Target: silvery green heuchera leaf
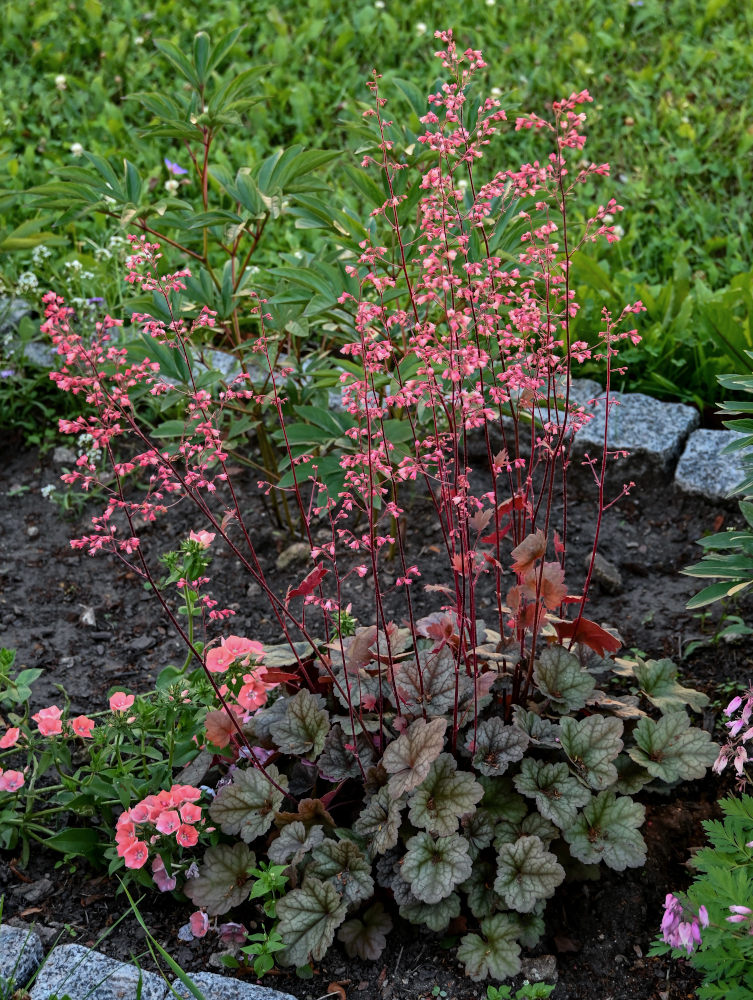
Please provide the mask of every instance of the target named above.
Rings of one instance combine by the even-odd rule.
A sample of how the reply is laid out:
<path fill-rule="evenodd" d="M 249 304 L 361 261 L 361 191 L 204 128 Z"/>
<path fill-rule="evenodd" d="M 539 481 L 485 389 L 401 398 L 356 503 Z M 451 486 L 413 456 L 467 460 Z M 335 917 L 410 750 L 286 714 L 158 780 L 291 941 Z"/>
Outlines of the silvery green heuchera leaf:
<path fill-rule="evenodd" d="M 383 854 L 397 844 L 400 825 L 400 815 L 404 803 L 398 798 L 392 796 L 385 785 L 370 799 L 353 825 L 353 830 L 367 841 L 372 856 Z"/>
<path fill-rule="evenodd" d="M 270 732 L 271 727 L 284 718 L 286 713 L 287 697 L 278 697 L 275 701 L 266 705 L 252 715 L 249 721 L 244 727 L 249 734 L 254 744 L 270 747 L 272 742 Z"/>
<path fill-rule="evenodd" d="M 324 700 L 321 695 L 314 695 L 305 688 L 301 688 L 294 697 L 286 700 L 286 711 L 284 717 L 270 727 L 270 734 L 272 739 L 282 752 L 294 755 L 307 757 L 314 761 L 322 751 L 329 728 L 329 713 L 323 708 Z"/>
<path fill-rule="evenodd" d="M 572 855 L 587 864 L 597 863 L 602 860 L 612 869 L 621 871 L 628 867 L 641 867 L 646 861 L 646 847 L 639 830 L 645 818 L 645 808 L 627 797 L 619 797 L 609 790 L 597 795 L 583 811 L 572 826 L 562 834 L 569 844 Z"/>
<path fill-rule="evenodd" d="M 205 908 L 210 915 L 222 915 L 233 907 L 241 904 L 248 898 L 250 889 L 250 870 L 256 866 L 255 854 L 243 842 L 236 842 L 233 846 L 221 844 L 208 848 L 199 869 L 198 877 L 186 880 L 183 891 L 196 906 Z"/>
<path fill-rule="evenodd" d="M 481 851 L 491 844 L 494 833 L 495 821 L 490 812 L 483 808 L 478 808 L 472 814 L 464 816 L 461 821 L 461 833 L 468 842 L 469 846 L 469 855 L 474 862 Z"/>
<path fill-rule="evenodd" d="M 602 790 L 607 788 L 617 780 L 617 772 L 613 762 L 623 748 L 621 737 L 623 732 L 623 722 L 618 718 L 593 715 L 578 721 L 565 716 L 561 721 L 561 745 L 579 775 L 595 790 Z"/>
<path fill-rule="evenodd" d="M 709 698 L 702 692 L 682 686 L 677 680 L 678 671 L 674 663 L 668 659 L 642 661 L 638 658 L 633 671 L 639 686 L 650 702 L 664 714 L 671 711 L 684 710 L 687 705 L 693 710 L 699 712 L 708 704 Z"/>
<path fill-rule="evenodd" d="M 393 669 L 395 681 L 403 710 L 410 716 L 421 716 L 425 710 L 430 717 L 444 715 L 453 710 L 456 697 L 456 680 L 458 687 L 458 701 L 462 700 L 472 686 L 471 680 L 463 673 L 456 671 L 456 663 L 450 647 L 445 646 L 436 653 L 430 650 L 419 650 L 414 657 L 396 664 Z"/>
<path fill-rule="evenodd" d="M 476 934 L 468 934 L 462 938 L 456 957 L 465 964 L 465 972 L 475 982 L 489 977 L 499 981 L 518 975 L 521 967 L 520 949 L 517 939 L 518 927 L 511 914 L 496 914 L 481 922 L 480 928 L 483 937 Z"/>
<path fill-rule="evenodd" d="M 288 864 L 297 865 L 307 853 L 323 841 L 324 837 L 323 827 L 319 825 L 313 826 L 308 830 L 302 821 L 296 821 L 283 827 L 279 835 L 269 846 L 267 851 L 269 859 L 276 864 Z"/>
<path fill-rule="evenodd" d="M 520 773 L 513 778 L 516 789 L 523 795 L 534 799 L 538 810 L 541 815 L 561 828 L 565 828 L 574 822 L 579 809 L 586 805 L 591 797 L 589 790 L 585 788 L 570 774 L 568 766 L 564 762 L 553 764 L 546 764 L 532 758 L 527 758 L 522 763 Z"/>
<path fill-rule="evenodd" d="M 496 868 L 490 861 L 475 861 L 471 876 L 459 887 L 466 893 L 468 905 L 473 915 L 479 920 L 489 917 L 499 909 L 504 909 L 504 904 L 500 896 L 495 892 L 493 887 L 496 876 Z"/>
<path fill-rule="evenodd" d="M 634 796 L 647 784 L 653 780 L 651 775 L 642 767 L 626 755 L 621 755 L 615 762 L 618 774 L 618 780 L 612 789 L 622 795 Z"/>
<path fill-rule="evenodd" d="M 507 776 L 500 778 L 490 778 L 482 776 L 478 779 L 484 790 L 484 795 L 480 807 L 487 811 L 494 821 L 505 820 L 514 823 L 522 821 L 528 811 L 528 805 L 522 796 L 515 792 L 511 779 Z"/>
<path fill-rule="evenodd" d="M 222 787 L 215 797 L 209 809 L 212 820 L 220 826 L 222 832 L 233 835 L 240 834 L 242 840 L 248 843 L 267 832 L 273 823 L 275 813 L 280 809 L 284 796 L 261 772 L 251 768 L 234 771 L 232 784 Z M 265 771 L 282 788 L 287 788 L 287 777 L 279 774 L 275 765 L 267 765 Z"/>
<path fill-rule="evenodd" d="M 570 712 L 584 707 L 595 686 L 594 677 L 582 667 L 577 657 L 570 653 L 563 647 L 557 644 L 544 648 L 534 667 L 534 679 L 541 692 L 550 699 L 553 710 L 562 713 Z"/>
<path fill-rule="evenodd" d="M 377 902 L 365 911 L 361 919 L 355 918 L 348 921 L 341 926 L 337 934 L 338 939 L 344 944 L 348 956 L 352 958 L 358 957 L 364 960 L 375 961 L 382 953 L 386 944 L 386 937 L 392 929 L 393 924 L 389 916 L 384 911 L 382 904 Z"/>
<path fill-rule="evenodd" d="M 514 823 L 507 821 L 499 821 L 495 828 L 494 845 L 495 849 L 499 849 L 504 844 L 514 844 L 520 837 L 535 836 L 548 846 L 553 841 L 560 837 L 560 829 L 538 812 L 531 812 L 520 822 Z"/>
<path fill-rule="evenodd" d="M 391 775 L 388 786 L 392 796 L 397 799 L 405 792 L 411 791 L 420 785 L 427 775 L 432 763 L 442 751 L 447 720 L 442 718 L 433 719 L 429 724 L 423 718 L 415 720 L 397 739 L 388 745 L 382 759 L 382 766 Z"/>
<path fill-rule="evenodd" d="M 472 755 L 472 765 L 483 775 L 492 777 L 502 775 L 512 763 L 519 761 L 523 756 L 529 742 L 528 736 L 516 725 L 505 725 L 503 720 L 497 717 L 491 717 L 478 724 L 475 736 L 471 727 L 465 746 Z"/>
<path fill-rule="evenodd" d="M 657 722 L 647 717 L 639 721 L 634 732 L 636 744 L 629 752 L 631 759 L 646 769 L 651 776 L 670 783 L 681 780 L 691 780 L 703 777 L 707 769 L 715 761 L 719 748 L 717 744 L 711 742 L 709 734 L 703 730 L 690 727 L 690 721 L 684 712 L 672 712 L 665 715 Z"/>
<path fill-rule="evenodd" d="M 305 873 L 331 882 L 348 906 L 370 898 L 374 890 L 374 883 L 371 873 L 371 864 L 367 862 L 357 845 L 347 840 L 339 842 L 329 839 L 324 841 L 314 849 L 311 862 Z"/>
<path fill-rule="evenodd" d="M 460 817 L 473 811 L 485 792 L 469 772 L 458 772 L 456 760 L 448 753 L 443 753 L 432 763 L 427 776 L 409 799 L 409 819 L 415 826 L 443 836 L 448 836 L 457 831 Z"/>
<path fill-rule="evenodd" d="M 307 964 L 311 958 L 316 962 L 323 957 L 333 941 L 335 932 L 346 917 L 347 907 L 332 884 L 312 877 L 306 877 L 301 888 L 288 891 L 277 903 L 278 929 L 286 948 L 280 954 L 283 964 L 299 966 Z"/>
<path fill-rule="evenodd" d="M 513 713 L 513 723 L 526 734 L 531 742 L 537 745 L 551 749 L 559 748 L 560 740 L 560 726 L 530 711 L 527 711 L 520 706 L 516 706 Z"/>
<path fill-rule="evenodd" d="M 417 900 L 411 891 L 408 883 L 403 880 L 401 875 L 403 855 L 394 850 L 391 850 L 377 859 L 376 866 L 377 882 L 381 886 L 392 890 L 395 901 L 398 905 L 404 905 Z"/>
<path fill-rule="evenodd" d="M 518 942 L 526 948 L 535 948 L 545 933 L 544 909 L 546 905 L 543 900 L 536 904 L 534 910 L 528 913 L 516 913 L 510 914 L 518 924 Z"/>
<path fill-rule="evenodd" d="M 365 771 L 373 762 L 373 752 L 366 738 L 361 735 L 356 736 L 355 742 L 351 733 L 346 736 L 341 726 L 336 724 L 332 727 L 325 740 L 323 751 L 316 762 L 322 776 L 337 781 L 349 778 L 361 778 L 361 771 L 355 755 L 351 748 L 355 745 L 360 760 Z"/>
<path fill-rule="evenodd" d="M 441 932 L 447 929 L 450 921 L 460 915 L 460 897 L 454 892 L 438 904 L 426 904 L 415 899 L 399 907 L 400 916 L 414 924 L 423 925 L 435 932 Z"/>
<path fill-rule="evenodd" d="M 421 832 L 409 839 L 406 845 L 407 849 L 402 868 L 402 877 L 410 886 L 415 897 L 423 903 L 436 903 L 450 895 L 454 888 L 470 876 L 472 869 L 472 863 L 468 853 L 468 843 L 456 834 L 435 839 L 429 833 Z"/>
<path fill-rule="evenodd" d="M 565 871 L 557 861 L 554 855 L 547 851 L 542 841 L 536 836 L 520 837 L 514 844 L 501 844 L 497 857 L 498 874 L 494 884 L 494 889 L 504 900 L 509 908 L 522 912 L 530 912 L 539 900 L 551 897 L 557 887 L 565 879 Z"/>

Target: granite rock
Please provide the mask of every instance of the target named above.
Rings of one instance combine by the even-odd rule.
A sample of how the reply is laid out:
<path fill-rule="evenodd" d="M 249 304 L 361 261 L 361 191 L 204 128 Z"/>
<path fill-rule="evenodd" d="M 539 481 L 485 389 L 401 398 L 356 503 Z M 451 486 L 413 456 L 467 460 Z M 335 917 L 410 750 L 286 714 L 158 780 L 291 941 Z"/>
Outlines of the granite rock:
<path fill-rule="evenodd" d="M 737 432 L 730 430 L 713 430 L 701 429 L 693 432 L 689 437 L 675 473 L 675 482 L 680 489 L 687 493 L 700 494 L 710 499 L 719 499 L 726 498 L 732 489 L 746 477 L 742 463 L 744 452 L 738 451 L 727 454 L 722 453 L 723 448 L 741 437 Z"/>
<path fill-rule="evenodd" d="M 19 988 L 28 982 L 42 961 L 43 949 L 39 935 L 27 928 L 21 928 L 4 924 L 0 928 L 0 992 L 11 994 L 14 985 Z"/>
<path fill-rule="evenodd" d="M 133 964 L 123 963 L 76 944 L 67 944 L 54 948 L 43 965 L 30 993 L 31 1000 L 48 1000 L 51 994 L 62 996 L 68 994 L 71 1000 L 134 1000 L 139 992 L 139 979 L 141 979 L 140 1000 L 164 1000 L 169 994 L 167 983 L 157 975 L 140 970 Z"/>

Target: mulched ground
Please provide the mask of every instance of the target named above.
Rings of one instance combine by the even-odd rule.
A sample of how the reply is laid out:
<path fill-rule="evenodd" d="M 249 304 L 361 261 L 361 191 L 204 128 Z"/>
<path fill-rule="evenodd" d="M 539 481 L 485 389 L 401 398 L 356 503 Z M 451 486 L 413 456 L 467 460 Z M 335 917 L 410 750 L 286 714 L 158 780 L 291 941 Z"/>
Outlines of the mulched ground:
<path fill-rule="evenodd" d="M 145 691 L 161 667 L 182 660 L 181 648 L 138 581 L 103 557 L 93 558 L 70 549 L 69 537 L 82 533 L 87 520 L 65 521 L 40 493 L 41 486 L 56 482 L 60 471 L 49 454 L 41 457 L 6 440 L 0 446 L 3 497 L 0 506 L 0 645 L 18 650 L 17 664 L 45 670 L 35 689 L 36 708 L 60 699 L 57 685 L 65 686 L 74 712 L 103 707 L 114 684 Z M 648 818 L 644 833 L 650 851 L 645 869 L 617 873 L 605 870 L 600 881 L 562 885 L 547 909 L 547 935 L 530 961 L 541 970 L 556 966 L 558 985 L 553 1000 L 676 1000 L 692 996 L 699 979 L 685 963 L 645 957 L 661 918 L 663 895 L 688 883 L 688 852 L 703 843 L 701 821 L 715 815 L 715 800 L 725 789 L 712 778 L 674 790 L 670 798 L 644 795 Z M 694 539 L 738 522 L 735 504 L 711 503 L 678 493 L 671 483 L 655 482 L 620 502 L 606 517 L 600 552 L 619 569 L 623 585 L 617 594 L 594 588 L 590 617 L 618 627 L 628 649 L 637 648 L 654 657 L 671 656 L 677 663 L 691 641 L 704 642 L 682 665 L 684 682 L 719 698 L 716 685 L 729 681 L 748 684 L 753 660 L 750 642 L 730 643 L 718 638 L 720 608 L 702 620 L 684 609 L 699 583 L 678 573 L 700 554 Z M 340 982 L 350 1000 L 405 1000 L 429 996 L 437 986 L 450 1000 L 471 1000 L 485 995 L 485 984 L 470 984 L 442 939 L 401 922 L 381 960 L 374 965 L 355 962 L 333 949 L 308 982 L 286 974 L 267 977 L 263 983 L 310 1000 L 326 995 L 332 982 Z M 93 944 L 128 908 L 116 885 L 81 866 L 74 873 L 61 866 L 59 856 L 38 854 L 23 872 L 12 857 L 0 854 L 0 893 L 5 895 L 3 917 L 41 923 L 50 945 L 58 933 L 62 940 Z M 212 570 L 224 603 L 237 609 L 232 631 L 269 642 L 279 641 L 279 629 L 255 585 L 241 579 L 232 558 L 217 555 Z M 212 969 L 212 943 L 205 939 L 188 945 L 177 941 L 177 928 L 185 922 L 190 907 L 168 898 L 146 896 L 141 905 L 148 924 L 173 957 L 189 970 Z M 437 540 L 421 502 L 410 511 L 406 543 L 413 559 L 421 564 L 424 582 L 443 582 L 433 549 Z M 290 543 L 250 487 L 243 499 L 267 569 Z M 153 968 L 136 921 L 129 916 L 102 941 L 99 949 L 121 959 L 141 954 L 144 967 Z M 585 497 L 571 506 L 570 543 L 577 578 L 592 535 L 593 502 Z M 145 531 L 146 543 L 163 552 L 199 523 L 187 509 Z M 368 621 L 372 610 L 368 583 L 357 581 L 348 595 L 355 614 Z M 309 567 L 294 564 L 286 574 L 274 571 L 281 588 L 299 580 Z M 719 706 L 705 713 L 704 726 L 713 728 Z M 752 620 L 750 604 L 734 611 Z"/>

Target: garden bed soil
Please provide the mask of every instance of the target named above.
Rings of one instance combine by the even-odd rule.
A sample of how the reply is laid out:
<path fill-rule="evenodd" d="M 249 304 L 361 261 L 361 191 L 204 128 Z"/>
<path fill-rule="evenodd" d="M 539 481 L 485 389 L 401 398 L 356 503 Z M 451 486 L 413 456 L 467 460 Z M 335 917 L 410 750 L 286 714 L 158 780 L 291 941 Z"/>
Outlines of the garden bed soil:
<path fill-rule="evenodd" d="M 90 514 L 64 520 L 39 490 L 56 482 L 61 471 L 49 453 L 42 456 L 7 439 L 0 447 L 3 472 L 0 511 L 0 645 L 17 650 L 17 666 L 40 667 L 44 672 L 34 689 L 34 708 L 61 701 L 60 685 L 67 691 L 73 714 L 103 708 L 114 686 L 146 692 L 164 665 L 183 662 L 182 650 L 152 599 L 130 572 L 103 556 L 92 558 L 71 548 L 69 538 L 84 533 Z M 645 794 L 648 860 L 644 870 L 604 871 L 599 881 L 563 884 L 547 908 L 547 934 L 527 966 L 530 976 L 556 962 L 558 984 L 552 1000 L 677 1000 L 692 996 L 700 979 L 685 962 L 646 956 L 660 922 L 665 893 L 688 885 L 688 854 L 703 843 L 702 821 L 717 815 L 715 801 L 726 789 L 711 775 L 703 781 L 678 787 L 667 798 Z M 713 701 L 702 722 L 711 731 L 717 722 L 721 683 L 749 684 L 753 657 L 750 643 L 720 640 L 720 606 L 700 618 L 684 608 L 700 583 L 678 572 L 699 557 L 697 537 L 739 522 L 736 506 L 684 495 L 670 482 L 658 481 L 624 499 L 606 515 L 599 551 L 620 571 L 621 586 L 607 577 L 593 588 L 589 617 L 617 627 L 628 649 L 638 648 L 654 658 L 669 657 L 681 666 L 683 683 L 705 690 Z M 123 960 L 136 955 L 145 968 L 155 968 L 133 916 L 112 927 L 128 906 L 116 883 L 80 864 L 72 871 L 56 854 L 39 852 L 22 872 L 15 857 L 0 854 L 0 894 L 4 895 L 4 918 L 39 924 L 47 940 L 94 945 L 107 930 L 99 950 Z M 445 940 L 401 922 L 381 959 L 373 965 L 357 962 L 333 948 L 308 982 L 286 973 L 267 976 L 263 983 L 306 1000 L 322 997 L 338 982 L 350 1000 L 404 1000 L 430 996 L 436 986 L 451 1000 L 485 997 L 486 985 L 467 981 Z M 257 585 L 242 579 L 232 557 L 218 552 L 211 566 L 214 596 L 237 611 L 231 631 L 267 642 L 279 642 L 279 629 Z M 140 905 L 147 924 L 170 954 L 188 971 L 212 970 L 213 943 L 207 938 L 188 944 L 178 941 L 177 930 L 187 919 L 190 907 L 166 896 L 146 895 Z M 242 473 L 248 487 L 243 499 L 263 560 L 282 590 L 299 581 L 311 565 L 294 564 L 283 574 L 273 567 L 291 539 L 277 529 L 267 506 Z M 407 519 L 408 557 L 421 565 L 422 582 L 441 583 L 438 548 L 420 501 Z M 593 496 L 575 497 L 570 510 L 569 549 L 578 579 L 591 541 L 594 518 Z M 203 527 L 188 507 L 144 530 L 145 542 L 162 551 L 175 547 L 191 528 Z M 372 614 L 368 583 L 353 576 L 353 612 L 366 624 Z M 751 621 L 750 604 L 733 610 Z M 701 643 L 684 661 L 682 656 L 692 642 Z"/>

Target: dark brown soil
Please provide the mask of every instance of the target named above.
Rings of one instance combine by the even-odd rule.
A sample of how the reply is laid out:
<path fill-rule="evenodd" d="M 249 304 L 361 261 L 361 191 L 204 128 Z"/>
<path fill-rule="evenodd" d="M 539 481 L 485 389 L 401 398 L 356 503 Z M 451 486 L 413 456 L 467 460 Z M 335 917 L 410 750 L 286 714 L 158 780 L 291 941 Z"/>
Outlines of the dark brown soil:
<path fill-rule="evenodd" d="M 61 699 L 57 685 L 63 685 L 75 712 L 106 705 L 106 695 L 116 684 L 145 692 L 162 666 L 183 661 L 182 650 L 154 602 L 133 577 L 104 557 L 93 558 L 70 549 L 69 538 L 84 531 L 88 519 L 64 520 L 39 490 L 60 475 L 49 455 L 42 457 L 6 442 L 0 446 L 2 477 L 0 511 L 0 645 L 18 650 L 17 665 L 44 669 L 34 695 L 36 708 Z M 688 853 L 703 842 L 702 820 L 715 815 L 715 801 L 724 790 L 713 777 L 675 790 L 665 798 L 646 795 L 648 859 L 645 869 L 617 873 L 605 870 L 599 882 L 564 884 L 547 909 L 547 935 L 530 960 L 535 967 L 553 955 L 559 977 L 553 1000 L 675 1000 L 692 996 L 700 979 L 684 962 L 645 957 L 660 922 L 664 894 L 688 884 Z M 678 572 L 699 556 L 695 538 L 738 522 L 735 504 L 711 503 L 676 492 L 672 484 L 657 482 L 622 501 L 606 515 L 600 550 L 622 573 L 621 592 L 610 595 L 594 587 L 588 616 L 618 628 L 627 646 L 657 657 L 669 656 L 682 666 L 683 681 L 725 702 L 717 686 L 728 681 L 749 684 L 753 659 L 750 641 L 731 643 L 718 639 L 720 608 L 703 620 L 685 610 L 686 601 L 699 588 L 696 581 Z M 441 938 L 400 923 L 382 959 L 374 965 L 355 962 L 333 949 L 308 982 L 286 974 L 268 976 L 263 983 L 306 999 L 323 997 L 332 982 L 341 983 L 350 999 L 395 1000 L 429 997 L 436 986 L 451 1000 L 484 997 L 486 985 L 468 982 Z M 81 866 L 73 872 L 60 865 L 58 855 L 39 853 L 22 872 L 12 857 L 0 854 L 0 894 L 5 894 L 3 917 L 37 922 L 65 941 L 93 944 L 129 907 L 115 884 Z M 231 630 L 268 642 L 280 640 L 280 630 L 256 586 L 243 579 L 232 558 L 218 554 L 212 565 L 214 595 L 238 611 Z M 183 944 L 175 936 L 192 908 L 164 896 L 145 896 L 140 905 L 148 925 L 173 957 L 187 970 L 212 969 L 209 939 Z M 432 562 L 434 539 L 423 505 L 417 503 L 408 517 L 407 547 L 422 569 L 422 582 L 444 582 Z M 268 569 L 290 541 L 277 527 L 251 488 L 243 501 Z M 579 499 L 571 506 L 569 542 L 575 578 L 579 578 L 593 531 L 593 499 Z M 121 959 L 140 954 L 143 967 L 154 967 L 135 919 L 130 915 L 101 942 L 100 949 Z M 188 508 L 144 531 L 145 542 L 164 552 L 200 523 Z M 351 576 L 353 611 L 365 623 L 373 616 L 368 585 Z M 297 565 L 285 576 L 273 571 L 282 588 L 301 579 L 309 566 Z M 681 656 L 691 641 L 705 642 L 685 661 Z M 706 712 L 704 726 L 713 728 L 718 708 Z M 750 606 L 732 610 L 751 620 Z"/>

